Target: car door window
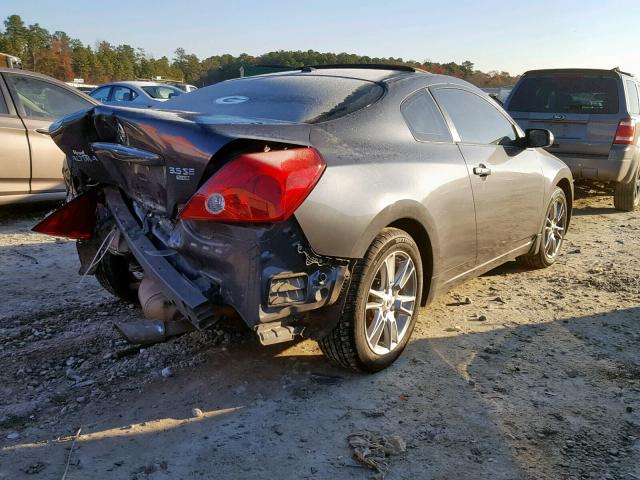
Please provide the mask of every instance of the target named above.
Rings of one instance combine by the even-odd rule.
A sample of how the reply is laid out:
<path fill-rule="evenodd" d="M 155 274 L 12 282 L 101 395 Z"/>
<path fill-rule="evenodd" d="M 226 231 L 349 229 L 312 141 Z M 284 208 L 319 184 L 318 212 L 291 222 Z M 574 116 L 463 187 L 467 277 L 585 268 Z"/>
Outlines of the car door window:
<path fill-rule="evenodd" d="M 7 104 L 4 98 L 3 92 L 0 89 L 0 114 L 9 114 Z M 1 82 L 1 78 L 0 80 Z"/>
<path fill-rule="evenodd" d="M 447 112 L 462 142 L 466 143 L 509 146 L 515 144 L 517 137 L 513 124 L 491 103 L 480 96 L 465 90 L 454 88 L 441 88 L 433 91 L 434 96 L 439 105 Z"/>
<path fill-rule="evenodd" d="M 448 128 L 440 111 L 428 92 L 424 89 L 413 94 L 402 103 L 401 107 L 401 111 L 415 139 L 420 141 L 451 142 L 452 138 Z"/>
<path fill-rule="evenodd" d="M 101 87 L 91 92 L 90 95 L 91 97 L 100 102 L 103 103 L 108 101 L 110 92 L 112 87 L 106 86 L 105 87 Z"/>
<path fill-rule="evenodd" d="M 51 82 L 34 77 L 9 74 L 7 78 L 17 94 L 17 99 L 27 117 L 34 118 L 57 119 L 79 110 L 89 107 L 91 104 L 79 96 Z"/>
<path fill-rule="evenodd" d="M 127 87 L 121 86 L 114 86 L 111 97 L 111 101 L 118 102 L 129 102 L 135 99 L 137 95 L 134 91 Z"/>
<path fill-rule="evenodd" d="M 628 94 L 629 105 L 631 114 L 640 114 L 640 104 L 635 82 L 627 79 L 626 83 Z"/>

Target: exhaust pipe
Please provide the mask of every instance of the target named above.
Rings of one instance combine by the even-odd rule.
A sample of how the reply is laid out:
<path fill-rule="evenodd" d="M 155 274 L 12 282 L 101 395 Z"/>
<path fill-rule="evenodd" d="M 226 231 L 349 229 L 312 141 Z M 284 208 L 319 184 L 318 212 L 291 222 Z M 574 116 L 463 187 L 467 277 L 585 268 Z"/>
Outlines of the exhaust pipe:
<path fill-rule="evenodd" d="M 171 337 L 180 335 L 196 329 L 188 320 L 182 319 L 173 321 L 153 320 L 144 320 L 115 324 L 115 329 L 129 342 L 133 344 L 149 345 L 165 341 Z"/>
<path fill-rule="evenodd" d="M 114 324 L 116 329 L 129 343 L 148 345 L 165 341 L 171 337 L 179 335 L 195 330 L 194 326 L 182 316 L 173 302 L 169 301 L 162 291 L 158 282 L 151 276 L 145 275 L 140 283 L 138 294 L 143 313 L 147 320 Z"/>

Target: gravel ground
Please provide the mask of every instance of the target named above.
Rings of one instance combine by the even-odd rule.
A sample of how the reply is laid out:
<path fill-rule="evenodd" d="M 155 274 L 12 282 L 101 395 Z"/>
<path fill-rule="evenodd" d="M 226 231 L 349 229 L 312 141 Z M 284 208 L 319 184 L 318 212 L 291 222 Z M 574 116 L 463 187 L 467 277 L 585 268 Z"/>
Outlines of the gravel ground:
<path fill-rule="evenodd" d="M 189 334 L 145 349 L 134 348 L 119 339 L 112 326 L 115 321 L 139 318 L 140 310 L 110 298 L 91 276 L 80 281 L 74 245 L 29 232 L 29 228 L 50 206 L 0 210 L 0 448 L 0 479 L 30 478 L 61 479 L 68 464 L 67 479 L 106 478 L 126 479 L 259 478 L 299 479 L 378 478 L 382 475 L 354 460 L 353 452 L 381 452 L 366 442 L 375 439 L 396 447 L 381 454 L 386 479 L 640 479 L 640 220 L 637 214 L 614 212 L 609 194 L 581 189 L 564 252 L 555 266 L 543 271 L 526 271 L 511 263 L 460 286 L 424 310 L 406 352 L 394 366 L 376 375 L 358 375 L 329 366 L 312 341 L 261 348 L 250 333 L 234 324 Z"/>

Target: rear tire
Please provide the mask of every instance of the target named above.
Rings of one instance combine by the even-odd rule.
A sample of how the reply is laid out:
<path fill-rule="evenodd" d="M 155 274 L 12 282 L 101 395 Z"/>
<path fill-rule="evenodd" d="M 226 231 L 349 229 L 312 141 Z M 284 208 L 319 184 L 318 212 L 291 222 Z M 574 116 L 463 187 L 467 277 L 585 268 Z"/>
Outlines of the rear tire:
<path fill-rule="evenodd" d="M 340 320 L 331 332 L 319 341 L 320 349 L 334 364 L 359 371 L 374 372 L 382 370 L 394 362 L 402 352 L 408 342 L 416 322 L 421 298 L 423 277 L 420 253 L 414 240 L 404 231 L 394 228 L 386 228 L 376 237 L 362 261 L 355 266 Z"/>
<path fill-rule="evenodd" d="M 107 252 L 98 264 L 95 271 L 96 278 L 103 288 L 113 295 L 121 299 L 130 303 L 138 303 L 138 288 L 140 283 L 140 279 L 136 277 L 131 268 L 131 260 L 129 256 L 115 255 Z"/>
<path fill-rule="evenodd" d="M 636 173 L 631 181 L 625 183 L 619 182 L 616 183 L 614 189 L 614 208 L 618 210 L 629 212 L 634 211 L 636 207 L 640 204 L 640 166 L 639 166 Z"/>
<path fill-rule="evenodd" d="M 523 255 L 517 258 L 517 262 L 525 267 L 537 269 L 545 268 L 555 263 L 561 249 L 568 223 L 569 213 L 565 194 L 561 187 L 556 187 L 546 210 L 545 217 L 541 233 L 541 242 L 537 252 Z"/>

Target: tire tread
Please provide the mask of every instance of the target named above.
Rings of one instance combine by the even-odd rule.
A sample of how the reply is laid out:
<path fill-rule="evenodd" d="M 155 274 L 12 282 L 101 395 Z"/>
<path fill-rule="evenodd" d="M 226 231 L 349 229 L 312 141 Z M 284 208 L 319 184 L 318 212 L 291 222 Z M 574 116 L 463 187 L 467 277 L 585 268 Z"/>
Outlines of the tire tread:
<path fill-rule="evenodd" d="M 377 254 L 391 239 L 399 234 L 407 235 L 404 231 L 394 228 L 386 228 L 376 238 L 369 248 L 363 260 L 355 265 L 352 275 L 350 287 L 348 290 L 340 320 L 330 333 L 318 341 L 321 351 L 333 363 L 341 367 L 352 369 L 358 371 L 364 371 L 360 364 L 355 344 L 353 322 L 359 289 L 357 288 L 369 267 L 375 260 Z"/>
<path fill-rule="evenodd" d="M 635 196 L 635 181 L 625 183 L 619 182 L 615 183 L 614 192 L 614 208 L 621 211 L 629 212 L 634 211 L 636 199 Z"/>

